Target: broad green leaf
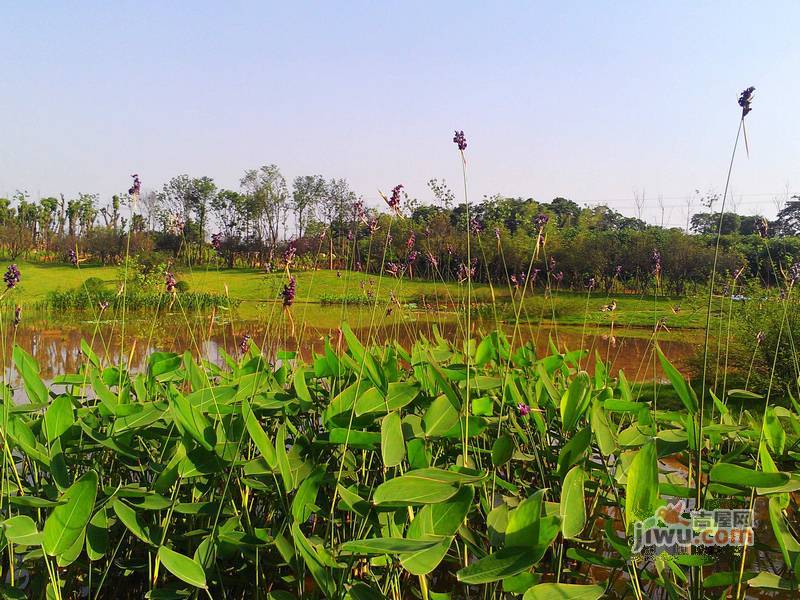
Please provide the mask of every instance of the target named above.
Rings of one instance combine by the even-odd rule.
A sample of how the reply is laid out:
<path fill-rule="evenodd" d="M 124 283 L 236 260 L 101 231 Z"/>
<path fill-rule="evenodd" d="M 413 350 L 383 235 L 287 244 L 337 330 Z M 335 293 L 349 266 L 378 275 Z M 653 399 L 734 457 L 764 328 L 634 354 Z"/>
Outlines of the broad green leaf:
<path fill-rule="evenodd" d="M 38 545 L 42 543 L 42 535 L 37 529 L 35 522 L 28 515 L 18 515 L 2 522 L 2 526 L 5 533 L 5 537 L 11 542 L 22 545 Z"/>
<path fill-rule="evenodd" d="M 430 437 L 437 437 L 443 435 L 455 425 L 459 420 L 459 413 L 457 409 L 446 395 L 440 395 L 431 403 L 426 412 L 423 421 L 426 435 Z"/>
<path fill-rule="evenodd" d="M 96 471 L 90 470 L 68 488 L 60 498 L 64 503 L 54 508 L 44 525 L 43 534 L 43 546 L 46 553 L 52 556 L 60 555 L 70 548 L 83 533 L 91 517 L 97 492 L 98 478 Z"/>
<path fill-rule="evenodd" d="M 779 457 L 783 454 L 786 437 L 786 434 L 772 407 L 769 407 L 766 412 L 763 427 L 764 437 L 773 453 Z"/>
<path fill-rule="evenodd" d="M 287 494 L 295 488 L 295 480 L 290 466 L 286 448 L 286 444 L 285 440 L 286 434 L 286 425 L 282 423 L 278 430 L 276 438 L 276 460 L 284 485 L 284 489 Z"/>
<path fill-rule="evenodd" d="M 344 543 L 341 547 L 341 551 L 353 554 L 399 554 L 412 552 L 416 552 L 429 549 L 439 544 L 441 539 L 431 539 L 425 540 L 398 538 L 366 538 L 368 539 L 357 540 Z"/>
<path fill-rule="evenodd" d="M 580 371 L 572 381 L 566 393 L 562 396 L 560 408 L 562 421 L 562 431 L 572 431 L 585 411 L 591 398 L 590 394 L 592 387 L 591 379 L 586 371 Z"/>
<path fill-rule="evenodd" d="M 723 484 L 746 487 L 762 487 L 766 488 L 782 486 L 789 481 L 789 474 L 781 472 L 773 473 L 767 473 L 728 463 L 717 463 L 711 469 L 709 475 L 710 481 Z"/>
<path fill-rule="evenodd" d="M 87 555 L 91 561 L 100 560 L 105 554 L 108 548 L 109 542 L 108 530 L 109 524 L 105 506 L 102 506 L 90 520 L 86 530 L 86 547 Z"/>
<path fill-rule="evenodd" d="M 375 491 L 373 495 L 374 504 L 383 504 L 394 503 L 403 505 L 420 504 L 433 504 L 447 500 L 455 495 L 459 489 L 459 484 L 473 483 L 482 479 L 484 475 L 467 475 L 456 472 L 433 468 L 412 470 L 403 475 L 383 482 Z"/>
<path fill-rule="evenodd" d="M 573 436 L 562 448 L 559 454 L 557 462 L 559 476 L 564 476 L 570 467 L 579 461 L 589 447 L 591 442 L 591 431 L 589 427 L 586 427 Z"/>
<path fill-rule="evenodd" d="M 604 596 L 605 588 L 599 585 L 588 585 L 553 583 L 543 583 L 534 586 L 524 593 L 523 600 L 598 600 Z"/>
<path fill-rule="evenodd" d="M 402 421 L 398 411 L 393 411 L 384 417 L 381 424 L 381 450 L 383 462 L 386 467 L 391 467 L 396 466 L 402 463 L 405 457 L 405 445 L 402 427 Z"/>
<path fill-rule="evenodd" d="M 38 404 L 46 403 L 49 397 L 47 389 L 40 377 L 39 365 L 34 358 L 18 345 L 15 344 L 12 353 L 12 357 L 16 367 L 22 378 L 24 387 L 27 395 L 31 403 Z"/>
<path fill-rule="evenodd" d="M 292 525 L 291 530 L 294 541 L 295 548 L 303 559 L 309 571 L 324 595 L 328 598 L 335 598 L 337 587 L 336 581 L 328 570 L 323 562 L 317 549 L 309 542 L 300 529 L 299 525 L 296 523 Z"/>
<path fill-rule="evenodd" d="M 63 434 L 73 425 L 74 421 L 73 407 L 70 397 L 66 395 L 61 395 L 54 399 L 45 413 L 44 422 L 44 427 L 47 441 L 51 442 Z"/>
<path fill-rule="evenodd" d="M 457 577 L 460 582 L 470 585 L 478 585 L 501 580 L 527 570 L 535 564 L 541 557 L 530 548 L 518 547 L 510 547 L 498 551 L 478 560 L 457 572 Z"/>
<path fill-rule="evenodd" d="M 617 449 L 617 444 L 616 433 L 601 403 L 595 400 L 592 405 L 590 412 L 590 424 L 599 448 L 601 452 L 604 456 L 608 456 L 614 453 Z"/>
<path fill-rule="evenodd" d="M 661 366 L 679 397 L 690 414 L 693 415 L 697 412 L 697 401 L 692 391 L 684 378 L 666 357 L 658 345 L 656 346 Z"/>
<path fill-rule="evenodd" d="M 304 402 L 311 403 L 311 396 L 309 392 L 305 378 L 305 370 L 299 367 L 295 372 L 293 378 L 293 386 L 298 399 Z"/>
<path fill-rule="evenodd" d="M 183 581 L 195 587 L 204 589 L 207 587 L 205 573 L 201 565 L 196 561 L 165 546 L 161 546 L 158 551 L 158 557 L 166 569 L 171 573 Z"/>
<path fill-rule="evenodd" d="M 152 539 L 147 526 L 142 523 L 136 511 L 117 498 L 112 504 L 113 509 L 116 515 L 129 531 L 141 540 L 150 545 L 157 545 Z"/>
<path fill-rule="evenodd" d="M 194 439 L 204 448 L 209 451 L 213 450 L 216 443 L 216 436 L 213 428 L 205 416 L 187 400 L 188 399 L 176 391 L 170 397 L 170 405 L 176 422 L 183 431 Z"/>
<path fill-rule="evenodd" d="M 298 488 L 292 502 L 291 510 L 294 520 L 299 523 L 307 521 L 314 512 L 316 507 L 315 505 L 319 489 L 322 481 L 325 475 L 325 470 L 318 466 L 314 471 L 304 479 Z"/>
<path fill-rule="evenodd" d="M 563 538 L 570 539 L 576 538 L 585 527 L 587 518 L 586 514 L 584 492 L 584 482 L 587 476 L 581 467 L 575 465 L 567 474 L 563 482 L 560 503 L 560 513 Z"/>
<path fill-rule="evenodd" d="M 626 492 L 625 511 L 627 527 L 631 530 L 636 521 L 644 520 L 653 515 L 659 504 L 658 489 L 658 468 L 655 442 L 650 442 L 645 444 L 636 454 L 628 470 Z"/>
<path fill-rule="evenodd" d="M 357 398 L 355 404 L 355 408 L 356 416 L 361 416 L 365 414 L 377 412 L 381 413 L 399 409 L 404 407 L 413 401 L 419 395 L 419 386 L 417 385 L 405 382 L 393 382 L 388 384 L 388 390 L 385 395 L 376 387 L 371 388 Z"/>
<path fill-rule="evenodd" d="M 496 439 L 492 446 L 491 454 L 492 464 L 496 467 L 502 466 L 512 458 L 515 447 L 513 438 L 507 434 L 503 434 Z"/>
<path fill-rule="evenodd" d="M 269 466 L 274 469 L 277 465 L 277 459 L 276 452 L 269 438 L 264 431 L 257 418 L 253 412 L 247 399 L 242 399 L 242 415 L 245 420 L 246 428 L 253 442 Z"/>

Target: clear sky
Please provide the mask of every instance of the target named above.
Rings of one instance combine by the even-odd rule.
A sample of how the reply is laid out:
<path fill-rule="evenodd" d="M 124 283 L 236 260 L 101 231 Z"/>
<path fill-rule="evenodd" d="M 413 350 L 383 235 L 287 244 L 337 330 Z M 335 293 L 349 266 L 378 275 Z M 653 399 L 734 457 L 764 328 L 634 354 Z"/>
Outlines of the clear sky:
<path fill-rule="evenodd" d="M 662 195 L 667 223 L 686 223 L 686 199 L 696 189 L 721 191 L 739 116 L 738 93 L 751 84 L 757 89 L 748 127 L 751 156 L 739 155 L 731 185 L 739 212 L 775 214 L 774 194 L 800 193 L 800 36 L 800 2 L 313 2 L 0 2 L 0 6 L 0 196 L 22 188 L 35 196 L 97 191 L 104 199 L 129 187 L 129 174 L 140 172 L 144 188 L 156 188 L 174 174 L 211 175 L 220 186 L 236 187 L 244 169 L 276 162 L 288 180 L 303 173 L 345 178 L 370 203 L 377 202 L 377 192 L 402 182 L 413 196 L 428 200 L 427 179 L 440 176 L 458 190 L 460 164 L 452 138 L 454 127 L 467 133 L 470 197 L 499 193 L 547 201 L 558 194 L 586 204 L 604 203 L 634 215 L 634 191 L 646 192 L 648 219 L 660 221 L 656 198 Z"/>

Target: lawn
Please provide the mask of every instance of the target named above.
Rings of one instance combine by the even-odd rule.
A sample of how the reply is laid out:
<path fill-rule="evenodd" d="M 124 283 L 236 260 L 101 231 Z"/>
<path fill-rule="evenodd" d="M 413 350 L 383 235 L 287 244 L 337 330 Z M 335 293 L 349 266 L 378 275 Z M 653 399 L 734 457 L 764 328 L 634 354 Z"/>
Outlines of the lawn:
<path fill-rule="evenodd" d="M 538 288 L 527 293 L 520 320 L 532 322 L 554 322 L 572 325 L 608 325 L 652 328 L 657 320 L 663 319 L 668 329 L 701 328 L 705 325 L 705 298 L 701 296 L 678 298 L 624 295 L 595 292 L 590 295 L 561 291 L 549 298 Z M 318 303 L 327 299 L 335 304 L 366 300 L 368 292 L 388 306 L 392 294 L 402 303 L 429 303 L 447 307 L 458 304 L 464 293 L 464 285 L 387 276 L 366 275 L 360 272 L 319 270 L 292 272 L 297 280 L 296 304 Z M 286 282 L 286 272 L 267 274 L 255 269 L 238 269 L 232 270 L 201 267 L 176 271 L 177 280 L 189 283 L 189 290 L 225 294 L 251 305 L 246 312 L 253 313 L 258 305 L 279 302 L 281 288 Z M 22 274 L 21 283 L 6 296 L 9 301 L 23 305 L 42 303 L 49 291 L 74 289 L 90 277 L 100 278 L 111 288 L 119 285 L 117 267 L 88 266 L 74 267 L 69 265 L 32 263 L 21 261 L 18 265 Z M 509 290 L 504 287 L 496 287 L 494 291 L 500 318 L 508 322 L 514 320 L 514 310 L 509 301 Z M 492 302 L 492 291 L 487 284 L 475 284 L 473 294 L 477 302 L 486 304 Z M 600 308 L 616 300 L 614 312 L 604 312 Z M 719 301 L 715 299 L 714 308 L 719 311 Z"/>

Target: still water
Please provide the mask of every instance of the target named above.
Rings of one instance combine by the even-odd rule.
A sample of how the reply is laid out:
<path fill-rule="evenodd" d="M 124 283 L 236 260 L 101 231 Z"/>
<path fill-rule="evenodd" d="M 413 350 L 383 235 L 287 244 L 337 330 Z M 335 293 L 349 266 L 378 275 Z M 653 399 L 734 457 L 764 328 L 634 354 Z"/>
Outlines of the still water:
<path fill-rule="evenodd" d="M 242 337 L 247 335 L 271 358 L 280 350 L 295 350 L 306 360 L 323 350 L 325 338 L 329 336 L 334 347 L 343 345 L 338 325 L 341 321 L 338 309 L 331 308 L 331 314 L 303 321 L 296 315 L 293 324 L 281 314 L 259 319 L 240 320 L 223 315 L 168 315 L 157 320 L 133 316 L 123 323 L 119 320 L 91 320 L 88 315 L 77 315 L 68 322 L 59 322 L 54 315 L 41 315 L 23 319 L 17 328 L 3 322 L 0 341 L 6 380 L 16 387 L 19 381 L 11 361 L 11 353 L 14 342 L 31 353 L 39 365 L 42 378 L 48 382 L 57 374 L 77 372 L 82 362 L 81 340 L 86 340 L 105 364 L 119 364 L 121 359 L 135 371 L 143 369 L 147 357 L 152 351 L 191 352 L 195 355 L 219 364 L 224 362 L 224 352 L 237 357 Z M 541 357 L 551 353 L 551 342 L 561 351 L 584 348 L 590 351 L 585 366 L 591 371 L 596 355 L 608 364 L 613 375 L 623 368 L 629 380 L 640 381 L 665 378 L 659 367 L 653 365 L 653 332 L 642 329 L 572 328 L 522 324 L 515 334 L 511 325 L 505 327 L 508 336 L 516 335 L 516 343 L 533 341 Z M 421 336 L 434 339 L 436 329 L 445 339 L 457 342 L 463 339 L 463 325 L 451 318 L 422 311 L 399 316 L 375 315 L 366 310 L 347 313 L 347 320 L 362 342 L 377 344 L 395 340 L 407 348 Z M 679 369 L 690 371 L 690 359 L 696 355 L 698 344 L 689 334 L 676 339 L 658 339 L 662 349 Z M 489 332 L 494 325 L 477 321 L 474 325 L 477 332 Z"/>

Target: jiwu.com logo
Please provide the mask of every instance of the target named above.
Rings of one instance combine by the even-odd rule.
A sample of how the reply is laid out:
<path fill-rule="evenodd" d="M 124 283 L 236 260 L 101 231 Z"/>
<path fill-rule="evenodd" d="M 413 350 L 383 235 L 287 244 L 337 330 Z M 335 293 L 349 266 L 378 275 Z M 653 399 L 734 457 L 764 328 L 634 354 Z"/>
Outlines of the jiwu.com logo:
<path fill-rule="evenodd" d="M 635 523 L 632 547 L 633 552 L 641 553 L 643 549 L 652 547 L 664 550 L 686 546 L 751 546 L 754 540 L 753 529 L 753 511 L 745 509 L 686 510 L 685 501 L 681 500 L 658 508 L 653 516 Z"/>

